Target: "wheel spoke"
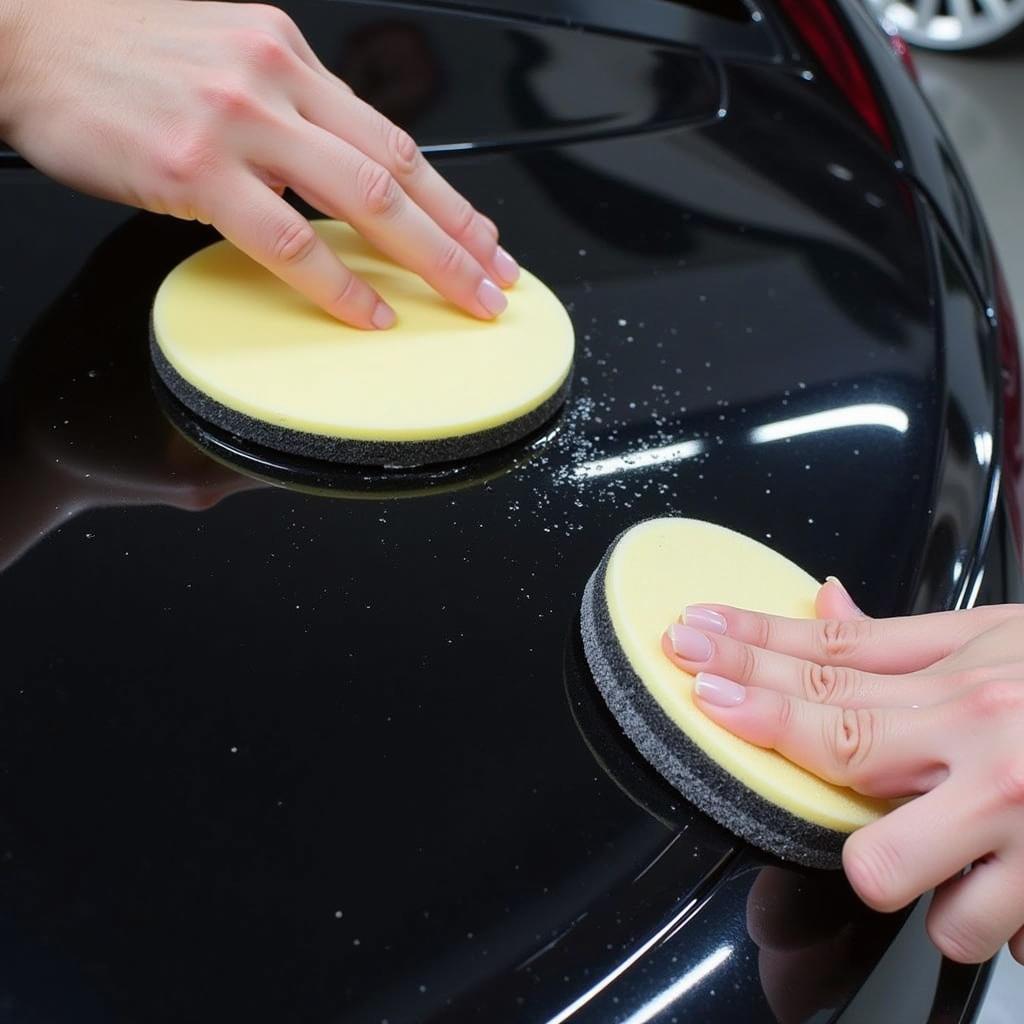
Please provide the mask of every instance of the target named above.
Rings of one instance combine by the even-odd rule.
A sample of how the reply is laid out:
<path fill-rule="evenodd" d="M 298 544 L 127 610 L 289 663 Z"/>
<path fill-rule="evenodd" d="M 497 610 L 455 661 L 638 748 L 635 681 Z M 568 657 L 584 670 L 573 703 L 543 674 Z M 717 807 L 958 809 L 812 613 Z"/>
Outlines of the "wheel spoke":
<path fill-rule="evenodd" d="M 1017 29 L 1024 31 L 1024 0 L 864 0 L 884 17 L 888 17 L 909 43 L 935 49 L 962 50 L 983 46 L 996 41 Z"/>
<path fill-rule="evenodd" d="M 916 16 L 915 27 L 919 30 L 926 31 L 929 23 L 933 20 L 937 13 L 938 9 L 938 0 L 920 0 L 915 7 Z"/>
<path fill-rule="evenodd" d="M 980 0 L 980 5 L 987 14 L 998 20 L 1002 20 L 1006 15 L 1008 11 L 1006 0 Z"/>
<path fill-rule="evenodd" d="M 975 18 L 975 13 L 972 4 L 972 0 L 951 0 L 952 13 L 960 23 L 964 34 L 968 32 Z"/>

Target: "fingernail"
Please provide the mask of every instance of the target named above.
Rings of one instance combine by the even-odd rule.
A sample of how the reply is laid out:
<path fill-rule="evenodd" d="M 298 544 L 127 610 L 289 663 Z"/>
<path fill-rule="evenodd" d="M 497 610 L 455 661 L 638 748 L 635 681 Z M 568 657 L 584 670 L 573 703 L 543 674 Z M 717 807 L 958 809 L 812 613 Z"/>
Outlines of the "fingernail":
<path fill-rule="evenodd" d="M 826 581 L 835 584 L 842 592 L 853 609 L 860 615 L 864 614 L 856 603 L 843 583 L 836 576 L 827 576 Z"/>
<path fill-rule="evenodd" d="M 502 247 L 498 247 L 493 260 L 495 270 L 500 278 L 505 282 L 509 284 L 515 283 L 518 279 L 520 275 L 520 270 L 516 261 Z"/>
<path fill-rule="evenodd" d="M 725 634 L 727 626 L 724 616 L 714 610 L 701 606 L 688 606 L 684 612 L 684 619 L 687 624 L 702 630 L 719 634 Z"/>
<path fill-rule="evenodd" d="M 690 627 L 679 623 L 673 623 L 669 628 L 669 635 L 672 648 L 676 654 L 687 661 L 700 662 L 706 661 L 711 657 L 713 649 L 711 642 L 705 635 Z"/>
<path fill-rule="evenodd" d="M 490 315 L 496 317 L 505 311 L 508 305 L 508 300 L 498 286 L 489 279 L 485 278 L 481 283 L 477 291 L 476 296 L 479 302 Z"/>
<path fill-rule="evenodd" d="M 695 690 L 696 696 L 707 703 L 723 707 L 736 706 L 744 701 L 746 694 L 746 688 L 735 682 L 716 675 L 701 672 L 696 675 Z"/>
<path fill-rule="evenodd" d="M 396 323 L 397 317 L 394 311 L 385 303 L 379 300 L 371 317 L 371 321 L 374 327 L 379 330 L 385 330 L 390 328 Z"/>

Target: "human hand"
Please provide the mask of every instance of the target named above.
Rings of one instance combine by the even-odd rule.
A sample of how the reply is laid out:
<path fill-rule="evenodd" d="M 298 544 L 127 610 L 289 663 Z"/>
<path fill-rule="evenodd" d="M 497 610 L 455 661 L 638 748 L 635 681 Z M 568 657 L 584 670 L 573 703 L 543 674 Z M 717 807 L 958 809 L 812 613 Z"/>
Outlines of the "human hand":
<path fill-rule="evenodd" d="M 874 621 L 860 613 L 838 581 L 829 581 L 817 595 L 818 620 L 792 620 L 719 605 L 688 607 L 683 621 L 669 627 L 663 647 L 677 666 L 696 675 L 695 701 L 711 719 L 751 743 L 773 749 L 826 780 L 876 798 L 915 797 L 849 837 L 843 849 L 843 865 L 851 885 L 864 902 L 880 911 L 894 911 L 938 885 L 928 917 L 929 935 L 943 954 L 959 962 L 979 962 L 991 958 L 1008 939 L 1014 958 L 1024 963 L 1024 606 L 1003 606 Z"/>
<path fill-rule="evenodd" d="M 348 221 L 372 244 L 422 277 L 441 294 L 478 318 L 493 319 L 508 303 L 499 286 L 511 285 L 519 274 L 516 263 L 498 244 L 496 226 L 478 212 L 425 161 L 411 138 L 361 100 L 322 65 L 292 20 L 277 8 L 262 5 L 186 0 L 0 0 L 0 124 L 0 134 L 40 170 L 82 191 L 157 212 L 212 224 L 237 246 L 327 312 L 356 327 L 384 329 L 394 324 L 395 314 L 370 285 L 351 273 L 280 193 L 286 185 L 327 215 Z"/>

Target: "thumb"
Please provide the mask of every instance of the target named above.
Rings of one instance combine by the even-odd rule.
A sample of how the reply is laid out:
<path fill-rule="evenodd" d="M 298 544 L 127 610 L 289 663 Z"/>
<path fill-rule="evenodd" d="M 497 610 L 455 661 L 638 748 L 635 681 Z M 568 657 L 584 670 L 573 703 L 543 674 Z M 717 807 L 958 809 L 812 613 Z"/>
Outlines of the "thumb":
<path fill-rule="evenodd" d="M 839 579 L 833 576 L 829 576 L 818 592 L 815 604 L 817 617 L 821 619 L 835 619 L 842 620 L 867 618 L 853 600 L 849 593 Z"/>

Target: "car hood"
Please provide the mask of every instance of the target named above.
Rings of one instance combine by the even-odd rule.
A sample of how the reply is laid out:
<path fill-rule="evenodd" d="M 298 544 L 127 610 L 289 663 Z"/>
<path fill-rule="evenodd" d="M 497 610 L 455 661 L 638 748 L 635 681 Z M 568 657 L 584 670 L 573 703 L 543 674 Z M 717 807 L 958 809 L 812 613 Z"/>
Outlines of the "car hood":
<path fill-rule="evenodd" d="M 3 511 L 0 596 L 7 641 L 0 691 L 0 931 L 5 937 L 4 993 L 49 1019 L 104 1020 L 408 1020 L 447 1015 L 495 1020 L 513 1006 L 530 1019 L 582 997 L 706 890 L 742 846 L 675 796 L 623 741 L 598 702 L 580 655 L 576 614 L 584 585 L 612 538 L 637 520 L 667 513 L 709 519 L 764 540 L 818 576 L 838 574 L 872 614 L 950 603 L 979 536 L 983 507 L 971 497 L 977 437 L 994 423 L 981 341 L 961 355 L 955 378 L 974 387 L 974 405 L 955 405 L 939 315 L 955 291 L 963 324 L 976 330 L 973 300 L 917 192 L 821 80 L 753 56 L 722 62 L 663 40 L 597 33 L 588 34 L 535 20 L 406 6 L 309 4 L 294 9 L 316 48 L 421 138 L 452 182 L 501 225 L 504 245 L 555 290 L 571 312 L 578 340 L 573 391 L 564 412 L 524 444 L 474 463 L 409 473 L 335 472 L 253 451 L 186 418 L 151 381 L 145 353 L 149 306 L 158 281 L 177 261 L 214 237 L 204 228 L 122 211 L 66 193 L 27 170 L 0 171 L 8 233 L 3 254 Z"/>

